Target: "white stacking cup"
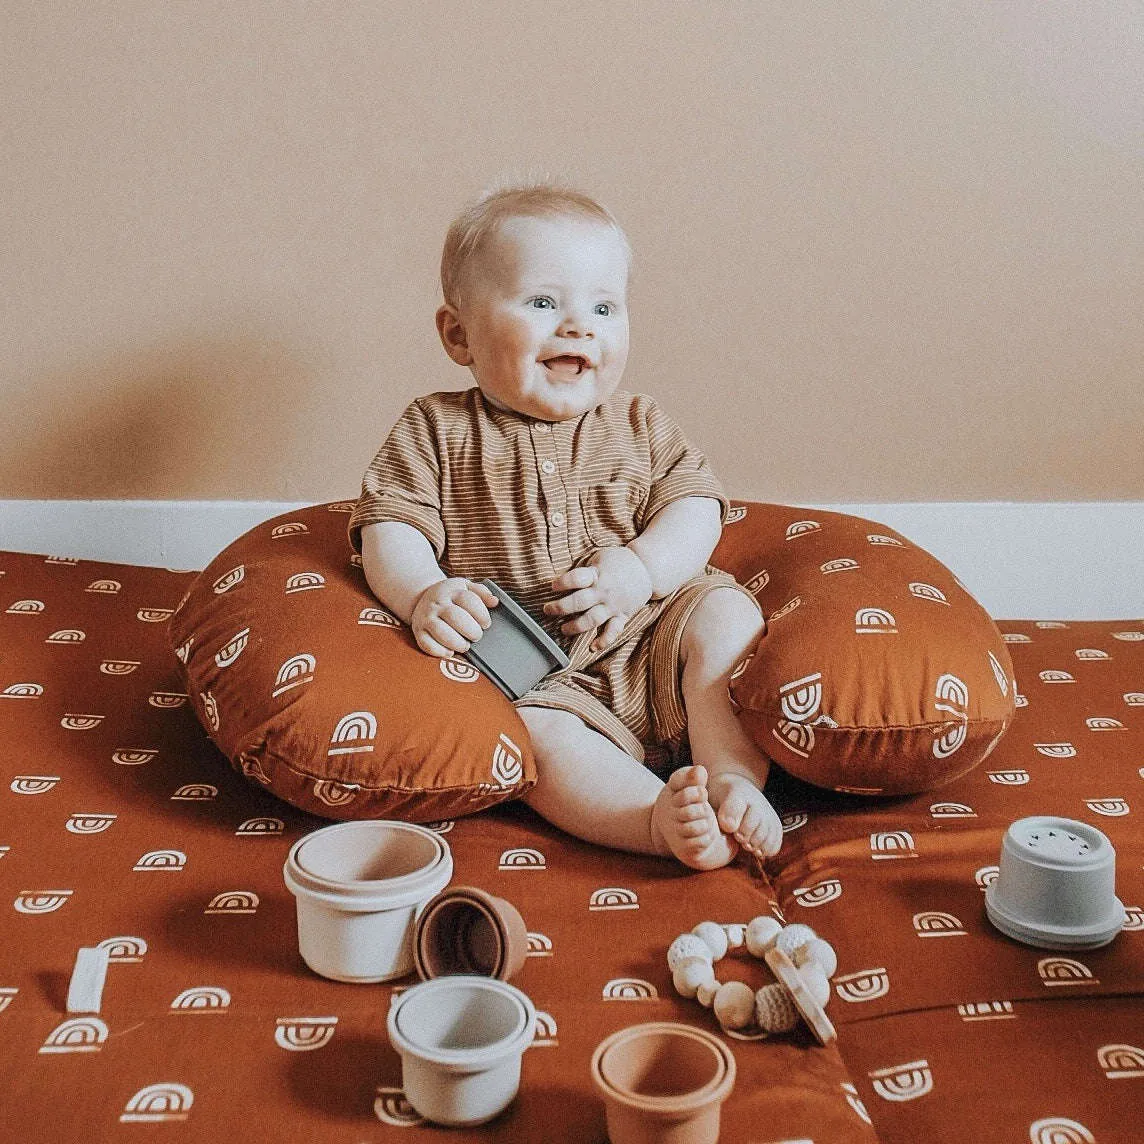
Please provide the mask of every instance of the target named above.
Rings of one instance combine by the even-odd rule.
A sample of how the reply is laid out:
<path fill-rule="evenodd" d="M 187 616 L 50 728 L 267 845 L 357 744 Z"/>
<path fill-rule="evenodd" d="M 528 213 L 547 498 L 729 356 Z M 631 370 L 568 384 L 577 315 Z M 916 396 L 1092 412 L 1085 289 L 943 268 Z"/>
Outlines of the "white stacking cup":
<path fill-rule="evenodd" d="M 986 892 L 986 913 L 992 923 L 1008 936 L 1029 945 L 1060 950 L 1095 949 L 1110 942 L 1125 924 L 1125 909 L 1115 893 L 1115 852 L 1109 839 L 1099 830 L 1083 822 L 1054 816 L 1034 816 L 1015 821 L 1003 836 L 998 876 Z"/>
<path fill-rule="evenodd" d="M 519 1089 L 522 1054 L 534 1038 L 536 1011 L 526 994 L 499 979 L 473 975 L 455 975 L 431 979 L 394 995 L 386 1022 L 390 1041 L 401 1056 L 403 1091 L 412 1108 L 427 1119 L 444 1126 L 473 1126 L 493 1119 L 511 1103 Z"/>
<path fill-rule="evenodd" d="M 340 981 L 366 983 L 387 981 L 407 974 L 414 966 L 412 941 L 415 921 L 421 909 L 451 880 L 453 866 L 451 853 L 442 836 L 420 825 L 385 820 L 362 820 L 338 823 L 310 833 L 294 844 L 283 867 L 286 885 L 296 897 L 299 949 L 306 964 L 319 975 Z"/>

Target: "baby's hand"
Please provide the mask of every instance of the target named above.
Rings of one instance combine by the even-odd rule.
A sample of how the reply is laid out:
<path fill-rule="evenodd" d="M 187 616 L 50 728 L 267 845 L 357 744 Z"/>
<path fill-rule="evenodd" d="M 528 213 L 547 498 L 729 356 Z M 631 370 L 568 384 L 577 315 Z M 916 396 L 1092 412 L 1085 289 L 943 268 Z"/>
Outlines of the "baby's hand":
<path fill-rule="evenodd" d="M 587 564 L 572 569 L 551 583 L 555 592 L 569 592 L 563 598 L 546 604 L 543 610 L 550 615 L 576 615 L 574 619 L 561 625 L 561 632 L 572 635 L 604 627 L 592 645 L 594 650 L 601 650 L 617 642 L 628 619 L 651 598 L 652 586 L 650 575 L 640 558 L 628 548 L 616 546 L 598 549 Z"/>
<path fill-rule="evenodd" d="M 454 577 L 434 583 L 422 593 L 415 604 L 410 623 L 416 642 L 422 651 L 441 658 L 452 658 L 455 652 L 465 652 L 490 627 L 491 621 L 487 608 L 498 605 L 497 597 L 484 585 L 464 578 Z"/>

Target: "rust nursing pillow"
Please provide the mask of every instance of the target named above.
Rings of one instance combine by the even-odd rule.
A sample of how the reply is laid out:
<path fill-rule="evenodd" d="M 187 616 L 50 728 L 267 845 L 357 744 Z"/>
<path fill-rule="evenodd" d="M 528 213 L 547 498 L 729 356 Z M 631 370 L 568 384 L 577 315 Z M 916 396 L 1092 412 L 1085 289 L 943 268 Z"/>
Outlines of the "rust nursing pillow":
<path fill-rule="evenodd" d="M 169 622 L 172 645 L 182 665 L 188 694 L 203 725 L 236 769 L 298 808 L 330 818 L 397 818 L 418 823 L 457 817 L 524 794 L 537 780 L 527 729 L 504 694 L 467 663 L 429 657 L 417 648 L 408 629 L 384 610 L 367 586 L 359 557 L 349 545 L 345 527 L 354 502 L 336 502 L 301 509 L 260 524 L 227 547 L 195 581 Z"/>
<path fill-rule="evenodd" d="M 848 515 L 767 504 L 735 504 L 711 561 L 754 591 L 767 619 L 767 632 L 730 687 L 740 719 L 757 745 L 784 770 L 817 786 L 860 794 L 899 795 L 937 787 L 970 770 L 988 755 L 1011 721 L 1017 696 L 1011 660 L 999 630 L 982 607 L 937 559 L 888 527 Z"/>

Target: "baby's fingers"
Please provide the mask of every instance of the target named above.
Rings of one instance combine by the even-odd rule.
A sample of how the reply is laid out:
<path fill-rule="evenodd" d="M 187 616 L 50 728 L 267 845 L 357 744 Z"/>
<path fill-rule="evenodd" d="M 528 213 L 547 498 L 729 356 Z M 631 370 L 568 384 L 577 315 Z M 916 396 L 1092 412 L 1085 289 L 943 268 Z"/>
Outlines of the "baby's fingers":
<path fill-rule="evenodd" d="M 497 597 L 488 586 L 480 582 L 468 580 L 469 591 L 478 596 L 481 601 L 488 607 L 494 607 L 498 605 L 499 601 Z"/>
<path fill-rule="evenodd" d="M 591 646 L 593 651 L 599 651 L 611 646 L 618 641 L 626 624 L 628 617 L 624 615 L 614 615 L 607 621 L 599 635 L 593 642 Z"/>

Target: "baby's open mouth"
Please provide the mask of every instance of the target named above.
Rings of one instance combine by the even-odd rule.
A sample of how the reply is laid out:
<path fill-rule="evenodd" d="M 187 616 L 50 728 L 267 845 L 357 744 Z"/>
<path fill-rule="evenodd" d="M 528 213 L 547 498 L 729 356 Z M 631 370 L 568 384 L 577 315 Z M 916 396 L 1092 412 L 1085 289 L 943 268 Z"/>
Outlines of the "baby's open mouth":
<path fill-rule="evenodd" d="M 586 367 L 587 363 L 582 357 L 571 355 L 561 355 L 545 360 L 543 363 L 547 369 L 565 376 L 569 375 L 578 376 Z"/>

